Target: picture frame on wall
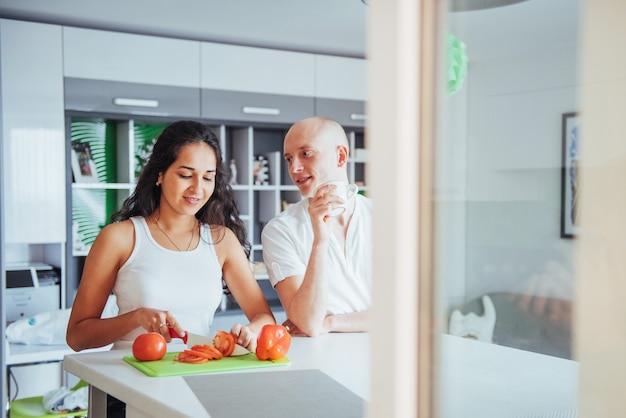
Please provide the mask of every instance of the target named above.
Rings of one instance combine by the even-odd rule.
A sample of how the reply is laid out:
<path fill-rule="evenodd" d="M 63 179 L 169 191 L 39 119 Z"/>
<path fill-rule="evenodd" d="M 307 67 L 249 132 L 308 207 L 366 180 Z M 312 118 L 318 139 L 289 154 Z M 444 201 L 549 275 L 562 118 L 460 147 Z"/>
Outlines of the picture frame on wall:
<path fill-rule="evenodd" d="M 89 143 L 84 142 L 72 142 L 71 159 L 71 163 L 73 176 L 76 183 L 98 183 L 98 177 L 96 168 Z"/>
<path fill-rule="evenodd" d="M 580 116 L 578 112 L 571 112 L 562 114 L 562 164 L 561 168 L 562 172 L 561 177 L 562 182 L 561 205 L 561 238 L 575 238 L 579 232 L 580 228 L 579 223 L 579 209 L 580 175 L 579 165 L 580 157 Z"/>

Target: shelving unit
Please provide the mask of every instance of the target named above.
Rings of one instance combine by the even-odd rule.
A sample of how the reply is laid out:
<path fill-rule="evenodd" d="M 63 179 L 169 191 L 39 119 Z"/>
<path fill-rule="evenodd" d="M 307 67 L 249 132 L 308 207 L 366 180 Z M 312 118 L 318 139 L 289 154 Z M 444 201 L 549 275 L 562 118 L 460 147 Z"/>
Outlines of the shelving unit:
<path fill-rule="evenodd" d="M 68 179 L 70 201 L 67 206 L 72 208 L 72 218 L 68 225 L 68 243 L 72 243 L 68 256 L 68 287 L 75 289 L 78 284 L 85 256 L 98 233 L 110 220 L 110 216 L 133 191 L 136 179 L 143 164 L 140 155 L 146 157 L 150 150 L 150 144 L 171 120 L 122 117 L 102 117 L 68 114 L 68 147 L 77 142 L 86 142 L 90 144 L 98 182 L 78 182 Z M 225 164 L 234 159 L 237 169 L 236 184 L 232 185 L 252 248 L 250 257 L 257 280 L 267 279 L 263 264 L 261 232 L 266 223 L 284 209 L 285 205 L 295 203 L 302 198 L 296 186 L 292 183 L 282 156 L 283 139 L 290 125 L 259 126 L 233 125 L 204 121 L 210 125 L 220 141 Z M 350 181 L 358 184 L 363 193 L 368 189 L 364 186 L 366 160 L 352 157 L 348 167 Z M 267 184 L 254 184 L 254 163 L 258 156 L 262 156 L 267 160 L 268 168 Z M 365 148 L 363 131 L 359 129 L 347 131 L 352 156 L 356 150 Z"/>

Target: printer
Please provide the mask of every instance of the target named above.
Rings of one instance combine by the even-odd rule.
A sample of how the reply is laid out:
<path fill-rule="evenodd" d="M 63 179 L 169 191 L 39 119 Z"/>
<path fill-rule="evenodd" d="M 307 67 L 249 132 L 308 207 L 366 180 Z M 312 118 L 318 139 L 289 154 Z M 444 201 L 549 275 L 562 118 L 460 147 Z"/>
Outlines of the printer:
<path fill-rule="evenodd" d="M 13 322 L 22 318 L 30 317 L 42 312 L 55 311 L 61 309 L 60 276 L 60 270 L 48 264 L 31 262 L 29 263 L 9 263 L 6 267 L 6 284 L 5 297 L 7 322 Z"/>

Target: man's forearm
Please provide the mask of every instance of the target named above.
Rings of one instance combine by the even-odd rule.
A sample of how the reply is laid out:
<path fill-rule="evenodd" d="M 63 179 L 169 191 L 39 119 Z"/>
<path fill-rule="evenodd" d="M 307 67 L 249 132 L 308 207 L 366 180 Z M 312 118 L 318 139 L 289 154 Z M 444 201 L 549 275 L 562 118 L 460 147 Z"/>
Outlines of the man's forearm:
<path fill-rule="evenodd" d="M 333 315 L 327 315 L 324 319 L 324 328 L 329 332 L 365 332 L 369 331 L 369 311 L 362 312 L 358 312 Z"/>
<path fill-rule="evenodd" d="M 310 336 L 314 336 L 323 331 L 323 323 L 326 312 L 329 297 L 326 270 L 326 254 L 328 243 L 322 242 L 313 246 L 310 259 L 302 283 L 300 287 L 291 300 L 289 308 L 287 313 L 292 322 L 297 325 L 300 330 Z"/>

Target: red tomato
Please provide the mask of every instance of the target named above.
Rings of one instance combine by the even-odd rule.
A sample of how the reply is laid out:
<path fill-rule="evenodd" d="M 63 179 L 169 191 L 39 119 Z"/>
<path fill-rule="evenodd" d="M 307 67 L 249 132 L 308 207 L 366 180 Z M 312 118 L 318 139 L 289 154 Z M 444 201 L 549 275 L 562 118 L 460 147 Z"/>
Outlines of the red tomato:
<path fill-rule="evenodd" d="M 160 333 L 152 332 L 139 335 L 133 342 L 132 351 L 134 357 L 140 361 L 149 361 L 160 360 L 166 354 L 167 344 L 165 338 Z"/>
<path fill-rule="evenodd" d="M 233 352 L 235 348 L 236 341 L 236 337 L 232 334 L 224 331 L 217 331 L 215 336 L 212 341 L 215 348 L 217 348 L 224 357 L 230 356 Z"/>
<path fill-rule="evenodd" d="M 257 340 L 256 355 L 259 360 L 275 360 L 285 356 L 290 348 L 291 336 L 284 326 L 280 325 L 265 325 L 259 334 Z"/>

